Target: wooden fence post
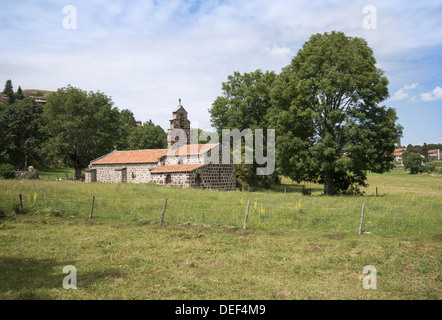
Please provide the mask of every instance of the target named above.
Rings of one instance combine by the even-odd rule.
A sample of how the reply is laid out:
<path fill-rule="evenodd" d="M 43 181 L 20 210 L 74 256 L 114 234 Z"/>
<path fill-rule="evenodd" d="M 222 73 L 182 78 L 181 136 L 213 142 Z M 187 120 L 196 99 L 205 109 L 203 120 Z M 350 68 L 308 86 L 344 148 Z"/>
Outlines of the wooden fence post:
<path fill-rule="evenodd" d="M 94 209 L 95 196 L 93 196 L 91 208 L 90 215 L 90 217 L 88 218 L 92 219 L 92 217 Z"/>
<path fill-rule="evenodd" d="M 162 226 L 163 225 L 164 217 L 166 209 L 167 203 L 167 198 L 166 196 L 165 201 L 161 217 L 160 225 Z"/>
<path fill-rule="evenodd" d="M 249 211 L 250 204 L 250 200 L 249 199 L 247 206 L 247 208 L 245 216 L 244 224 L 243 228 L 246 229 L 247 227 L 247 223 Z"/>
<path fill-rule="evenodd" d="M 378 187 L 376 187 L 376 197 L 378 197 Z"/>
<path fill-rule="evenodd" d="M 362 231 L 363 220 L 364 218 L 365 202 L 362 206 L 362 212 L 360 222 L 359 231 L 359 235 L 361 235 Z"/>
<path fill-rule="evenodd" d="M 19 194 L 20 204 L 20 209 L 23 210 L 23 203 L 22 194 Z"/>

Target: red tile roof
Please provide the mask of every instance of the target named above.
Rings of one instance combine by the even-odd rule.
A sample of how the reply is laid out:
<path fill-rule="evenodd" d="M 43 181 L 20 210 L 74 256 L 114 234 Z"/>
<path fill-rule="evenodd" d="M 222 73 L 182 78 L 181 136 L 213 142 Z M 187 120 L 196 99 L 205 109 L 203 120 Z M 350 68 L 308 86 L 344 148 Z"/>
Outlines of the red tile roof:
<path fill-rule="evenodd" d="M 159 161 L 157 160 L 169 150 L 166 149 L 151 149 L 147 150 L 143 150 L 121 151 L 116 151 L 107 155 L 90 163 L 94 165 L 105 164 L 126 164 L 149 163 L 155 163 Z"/>
<path fill-rule="evenodd" d="M 393 153 L 394 156 L 398 156 L 403 155 L 401 154 L 407 150 L 406 148 L 398 148 L 400 149 L 395 149 Z"/>
<path fill-rule="evenodd" d="M 173 155 L 177 156 L 182 155 L 199 155 L 208 151 L 213 148 L 217 146 L 219 144 L 194 144 L 192 145 L 185 145 L 175 150 L 170 151 L 166 154 L 169 155 Z"/>
<path fill-rule="evenodd" d="M 151 173 L 165 173 L 184 172 L 190 172 L 194 170 L 202 167 L 206 165 L 203 164 L 194 164 L 190 165 L 174 165 L 161 167 L 152 171 Z"/>

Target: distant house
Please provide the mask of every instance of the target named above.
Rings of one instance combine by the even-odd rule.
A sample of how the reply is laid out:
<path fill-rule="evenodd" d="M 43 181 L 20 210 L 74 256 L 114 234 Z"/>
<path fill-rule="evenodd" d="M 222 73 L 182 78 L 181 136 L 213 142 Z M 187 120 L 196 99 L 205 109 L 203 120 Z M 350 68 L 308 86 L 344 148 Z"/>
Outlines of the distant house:
<path fill-rule="evenodd" d="M 402 154 L 408 149 L 404 148 L 397 148 L 399 149 L 395 149 L 393 153 L 394 159 L 394 160 L 402 165 L 403 163 L 403 161 Z"/>
<path fill-rule="evenodd" d="M 42 98 L 38 96 L 34 96 L 30 95 L 28 97 L 33 99 L 38 103 L 43 105 L 47 103 L 47 100 Z"/>
<path fill-rule="evenodd" d="M 428 159 L 431 160 L 441 160 L 440 154 L 441 155 L 440 149 L 434 149 L 432 150 L 428 150 L 427 155 L 428 155 Z"/>
<path fill-rule="evenodd" d="M 135 121 L 135 125 L 138 126 L 142 126 L 142 121 Z"/>
<path fill-rule="evenodd" d="M 223 164 L 220 144 L 190 144 L 190 122 L 187 118 L 187 112 L 180 104 L 178 109 L 174 111 L 169 132 L 174 129 L 182 129 L 186 134 L 187 141 L 181 146 L 175 145 L 178 141 L 168 134 L 168 149 L 133 150 L 129 151 L 114 151 L 90 162 L 89 166 L 85 171 L 85 182 L 122 183 L 150 183 L 163 186 L 174 185 L 185 187 L 217 189 L 218 190 L 235 190 L 236 182 L 235 165 L 230 162 Z"/>

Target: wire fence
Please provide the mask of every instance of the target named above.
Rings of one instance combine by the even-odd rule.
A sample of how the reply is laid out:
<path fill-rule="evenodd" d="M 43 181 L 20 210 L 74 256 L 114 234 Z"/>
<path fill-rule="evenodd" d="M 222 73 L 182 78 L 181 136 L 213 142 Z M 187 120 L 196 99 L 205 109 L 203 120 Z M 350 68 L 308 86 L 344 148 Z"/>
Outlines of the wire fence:
<path fill-rule="evenodd" d="M 24 212 L 73 218 L 85 218 L 126 221 L 147 221 L 153 223 L 159 223 L 162 215 L 166 224 L 184 224 L 197 225 L 205 227 L 228 226 L 234 228 L 243 228 L 267 230 L 296 231 L 340 232 L 357 233 L 361 220 L 363 224 L 362 231 L 380 235 L 407 234 L 442 234 L 442 206 L 439 201 L 426 205 L 420 204 L 394 205 L 363 203 L 364 199 L 360 199 L 360 203 L 340 206 L 329 205 L 324 207 L 316 206 L 309 206 L 302 203 L 302 199 L 295 201 L 282 201 L 278 203 L 267 202 L 263 199 L 247 199 L 247 193 L 238 201 L 202 200 L 185 199 L 170 197 L 165 207 L 165 198 L 151 198 L 146 199 L 121 197 L 114 198 L 95 196 L 79 198 L 63 198 L 34 193 L 22 195 L 12 194 L 5 194 L 0 196 L 0 210 L 13 210 L 18 213 Z M 365 210 L 363 219 L 360 220 L 363 205 Z"/>

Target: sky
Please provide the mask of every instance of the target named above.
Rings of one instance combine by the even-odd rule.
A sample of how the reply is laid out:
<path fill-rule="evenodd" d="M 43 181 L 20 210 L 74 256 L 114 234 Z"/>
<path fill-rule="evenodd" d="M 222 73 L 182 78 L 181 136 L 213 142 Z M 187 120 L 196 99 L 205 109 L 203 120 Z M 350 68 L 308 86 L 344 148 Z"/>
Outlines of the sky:
<path fill-rule="evenodd" d="M 257 70 L 281 72 L 313 34 L 342 30 L 347 36 L 364 38 L 373 50 L 377 63 L 389 80 L 390 98 L 382 104 L 396 109 L 400 124 L 405 128 L 401 144 L 442 143 L 442 1 L 333 1 L 255 0 L 249 1 L 207 0 L 142 0 L 119 1 L 89 0 L 54 1 L 22 0 L 12 1 L 0 0 L 0 86 L 11 78 L 15 91 L 20 85 L 22 89 L 56 90 L 69 85 L 88 91 L 100 91 L 111 97 L 118 109 L 130 109 L 138 121 L 151 121 L 167 130 L 172 111 L 176 110 L 180 97 L 194 127 L 211 130 L 209 110 L 216 98 L 222 94 L 222 83 L 236 71 L 243 73 Z"/>

